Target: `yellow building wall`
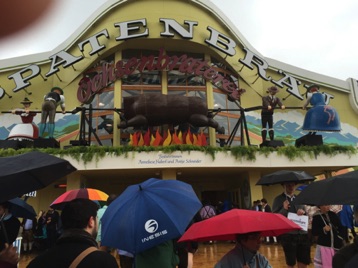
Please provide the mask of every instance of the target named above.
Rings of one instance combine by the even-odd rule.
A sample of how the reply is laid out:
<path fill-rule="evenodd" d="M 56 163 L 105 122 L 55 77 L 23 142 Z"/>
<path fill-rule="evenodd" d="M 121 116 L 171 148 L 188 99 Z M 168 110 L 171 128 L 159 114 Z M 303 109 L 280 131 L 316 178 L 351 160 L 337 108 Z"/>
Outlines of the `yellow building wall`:
<path fill-rule="evenodd" d="M 170 0 L 162 1 L 155 1 L 141 0 L 124 2 L 115 7 L 104 12 L 99 16 L 82 32 L 78 36 L 66 51 L 75 57 L 84 56 L 81 61 L 67 68 L 59 67 L 60 71 L 56 74 L 47 77 L 45 82 L 43 78 L 50 68 L 50 60 L 44 59 L 40 62 L 33 62 L 41 67 L 41 75 L 31 80 L 31 85 L 25 89 L 32 94 L 29 97 L 23 89 L 15 93 L 10 90 L 15 87 L 14 82 L 6 77 L 26 66 L 9 66 L 10 70 L 3 69 L 0 74 L 1 86 L 13 97 L 9 100 L 6 95 L 0 102 L 3 110 L 10 110 L 18 107 L 26 95 L 33 101 L 32 108 L 40 110 L 43 97 L 53 86 L 59 86 L 64 89 L 67 109 L 70 110 L 80 105 L 77 99 L 77 88 L 82 72 L 101 59 L 117 51 L 128 48 L 135 48 L 158 49 L 162 47 L 168 50 L 190 51 L 204 53 L 222 58 L 239 73 L 239 86 L 247 90 L 241 100 L 243 108 L 261 105 L 261 97 L 267 94 L 266 89 L 274 84 L 272 82 L 266 81 L 257 75 L 257 67 L 251 70 L 238 61 L 245 57 L 244 46 L 222 21 L 214 16 L 205 9 L 187 1 Z M 350 106 L 347 92 L 337 90 L 325 84 L 320 90 L 335 96 L 329 103 L 337 109 L 342 121 L 358 128 L 358 122 L 353 118 L 357 115 Z M 115 37 L 120 36 L 120 29 L 113 24 L 120 22 L 133 20 L 146 18 L 147 25 L 145 29 L 149 29 L 149 36 L 142 38 L 124 41 L 116 41 Z M 183 40 L 177 33 L 171 38 L 159 36 L 164 31 L 163 23 L 159 22 L 159 18 L 171 18 L 183 25 L 185 20 L 197 21 L 198 25 L 194 26 L 194 37 L 190 40 Z M 209 26 L 233 39 L 237 45 L 235 49 L 236 53 L 234 56 L 228 56 L 205 43 L 205 39 L 209 38 L 210 33 L 207 28 Z M 90 45 L 85 45 L 83 55 L 79 50 L 77 44 L 106 28 L 109 34 L 108 39 L 103 36 L 99 38 L 100 43 L 105 45 L 106 49 L 92 56 L 88 56 L 91 49 Z M 302 107 L 303 101 L 291 96 L 284 101 L 285 106 Z M 268 69 L 266 74 L 276 80 L 282 79 L 282 75 L 275 70 Z M 301 94 L 305 93 L 304 84 L 309 84 L 313 82 L 301 80 L 302 84 L 298 86 Z M 282 99 L 289 95 L 284 88 L 276 95 Z M 304 116 L 305 112 L 299 109 L 295 111 Z M 116 90 L 116 98 L 120 96 Z M 116 82 L 116 87 L 121 86 Z M 292 111 L 288 110 L 279 113 Z"/>

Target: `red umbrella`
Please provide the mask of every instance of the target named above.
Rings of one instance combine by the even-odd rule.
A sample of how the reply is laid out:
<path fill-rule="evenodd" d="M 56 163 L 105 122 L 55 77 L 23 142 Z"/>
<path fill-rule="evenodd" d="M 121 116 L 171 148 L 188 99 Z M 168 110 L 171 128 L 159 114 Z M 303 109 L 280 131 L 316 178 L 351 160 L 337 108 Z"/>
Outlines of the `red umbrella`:
<path fill-rule="evenodd" d="M 105 201 L 108 199 L 108 195 L 105 193 L 99 190 L 90 188 L 83 188 L 79 189 L 76 189 L 67 191 L 58 197 L 50 206 L 55 209 L 62 209 L 66 203 L 77 198 L 84 198 L 89 199 L 95 201 Z"/>
<path fill-rule="evenodd" d="M 261 236 L 277 236 L 287 232 L 301 229 L 301 227 L 280 214 L 263 212 L 250 210 L 237 209 L 233 209 L 226 212 L 200 222 L 194 223 L 183 235 L 178 242 L 189 241 L 200 241 L 223 240 L 235 240 L 237 234 L 241 234 L 253 232 L 261 232 Z"/>

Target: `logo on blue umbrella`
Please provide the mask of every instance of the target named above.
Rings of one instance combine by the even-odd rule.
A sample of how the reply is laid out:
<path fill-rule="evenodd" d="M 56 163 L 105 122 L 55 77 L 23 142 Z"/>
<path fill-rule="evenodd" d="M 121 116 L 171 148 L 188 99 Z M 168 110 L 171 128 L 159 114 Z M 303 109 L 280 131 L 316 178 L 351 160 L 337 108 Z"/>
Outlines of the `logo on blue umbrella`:
<path fill-rule="evenodd" d="M 159 227 L 159 225 L 157 221 L 153 219 L 151 219 L 147 221 L 146 222 L 144 226 L 144 227 L 147 232 L 151 234 L 147 237 L 142 238 L 142 243 L 144 243 L 168 234 L 168 230 L 157 231 Z"/>
<path fill-rule="evenodd" d="M 156 220 L 152 219 L 148 220 L 145 224 L 145 229 L 148 233 L 152 233 L 156 232 L 159 226 Z"/>

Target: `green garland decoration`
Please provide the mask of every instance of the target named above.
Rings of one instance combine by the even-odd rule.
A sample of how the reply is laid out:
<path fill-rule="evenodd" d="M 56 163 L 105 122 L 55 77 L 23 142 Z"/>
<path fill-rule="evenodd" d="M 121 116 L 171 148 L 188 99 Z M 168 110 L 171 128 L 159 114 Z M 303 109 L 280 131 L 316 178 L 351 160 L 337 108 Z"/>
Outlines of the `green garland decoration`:
<path fill-rule="evenodd" d="M 171 145 L 169 146 L 161 146 L 157 147 L 151 146 L 143 146 L 139 147 L 131 146 L 122 146 L 118 147 L 106 146 L 74 146 L 66 149 L 48 148 L 24 148 L 17 150 L 9 148 L 10 149 L 0 149 L 0 157 L 7 157 L 21 154 L 32 151 L 39 151 L 60 157 L 69 156 L 73 158 L 79 162 L 88 163 L 94 160 L 98 161 L 107 155 L 128 157 L 131 152 L 133 156 L 137 153 L 159 151 L 169 154 L 177 151 L 184 152 L 199 151 L 209 155 L 215 160 L 216 154 L 219 152 L 230 154 L 238 160 L 242 160 L 255 161 L 257 155 L 264 155 L 267 157 L 272 153 L 277 152 L 278 155 L 287 157 L 290 161 L 294 161 L 296 159 L 307 159 L 307 155 L 310 159 L 316 158 L 320 155 L 326 155 L 332 157 L 342 153 L 351 156 L 357 154 L 357 148 L 350 146 L 328 145 L 294 147 L 296 146 L 286 146 L 274 148 L 272 147 L 242 146 L 224 147 L 200 146 L 190 145 Z"/>

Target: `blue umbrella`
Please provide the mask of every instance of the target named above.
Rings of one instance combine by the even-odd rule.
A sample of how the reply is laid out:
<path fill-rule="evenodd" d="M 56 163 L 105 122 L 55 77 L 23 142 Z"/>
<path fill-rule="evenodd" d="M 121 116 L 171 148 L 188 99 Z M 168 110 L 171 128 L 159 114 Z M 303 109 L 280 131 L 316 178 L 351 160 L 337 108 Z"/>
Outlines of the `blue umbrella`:
<path fill-rule="evenodd" d="M 308 185 L 302 185 L 296 188 L 297 191 L 301 191 L 305 189 Z"/>
<path fill-rule="evenodd" d="M 134 254 L 144 251 L 171 239 L 178 238 L 182 235 L 195 215 L 202 206 L 190 184 L 175 180 L 163 180 L 151 178 L 140 184 L 130 186 L 117 198 L 109 205 L 102 218 L 101 244 L 127 251 Z"/>
<path fill-rule="evenodd" d="M 9 212 L 15 217 L 27 218 L 32 219 L 36 217 L 36 213 L 34 209 L 31 205 L 27 204 L 23 199 L 16 197 L 5 202 L 3 202 L 8 204 L 8 206 Z M 7 244 L 8 242 L 9 244 L 9 240 L 8 236 L 3 220 L 0 221 L 2 232 L 2 233 Z"/>
<path fill-rule="evenodd" d="M 9 206 L 9 210 L 12 215 L 16 217 L 24 218 L 29 219 L 33 219 L 37 215 L 33 207 L 27 203 L 23 199 L 19 198 L 14 198 L 7 201 L 10 205 Z"/>

